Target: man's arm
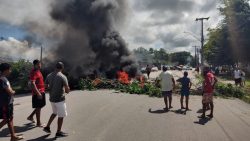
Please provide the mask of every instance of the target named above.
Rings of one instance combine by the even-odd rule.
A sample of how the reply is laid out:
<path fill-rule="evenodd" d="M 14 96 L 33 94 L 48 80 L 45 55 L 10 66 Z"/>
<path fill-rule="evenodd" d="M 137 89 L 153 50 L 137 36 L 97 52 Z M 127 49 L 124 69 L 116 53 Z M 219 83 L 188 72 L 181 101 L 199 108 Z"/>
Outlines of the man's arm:
<path fill-rule="evenodd" d="M 180 78 L 175 81 L 180 82 L 181 82 L 181 79 L 183 78 Z"/>
<path fill-rule="evenodd" d="M 8 81 L 4 81 L 0 80 L 0 85 L 1 85 L 4 90 L 5 88 L 5 90 L 9 96 L 10 94 L 11 96 L 15 94 L 15 92 L 11 87 Z"/>
<path fill-rule="evenodd" d="M 31 83 L 31 87 L 32 89 L 35 93 L 37 95 L 40 97 L 42 97 L 42 96 L 35 83 L 36 79 L 35 74 L 31 74 L 30 79 Z"/>
<path fill-rule="evenodd" d="M 45 82 L 45 88 L 48 89 L 49 87 L 49 76 L 47 76 Z"/>
<path fill-rule="evenodd" d="M 176 86 L 174 77 L 172 77 L 173 87 L 174 90 Z"/>
<path fill-rule="evenodd" d="M 190 80 L 189 84 L 189 88 L 190 90 L 192 86 L 192 82 Z"/>
<path fill-rule="evenodd" d="M 67 78 L 65 76 L 63 79 L 64 88 L 66 93 L 68 94 L 70 91 L 70 89 Z"/>
<path fill-rule="evenodd" d="M 12 96 L 13 95 L 15 94 L 15 91 L 9 86 L 8 85 L 5 89 L 8 94 Z"/>
<path fill-rule="evenodd" d="M 214 78 L 214 82 L 215 81 L 213 85 L 213 88 L 215 88 L 216 83 L 217 85 L 218 80 L 215 76 Z"/>

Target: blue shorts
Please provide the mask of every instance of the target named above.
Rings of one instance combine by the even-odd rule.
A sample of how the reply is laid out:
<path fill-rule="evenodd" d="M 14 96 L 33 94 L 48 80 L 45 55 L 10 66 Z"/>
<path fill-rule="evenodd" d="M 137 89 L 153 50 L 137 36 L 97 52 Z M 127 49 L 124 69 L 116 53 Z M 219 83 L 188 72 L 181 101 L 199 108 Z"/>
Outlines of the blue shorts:
<path fill-rule="evenodd" d="M 162 95 L 165 97 L 168 96 L 168 97 L 172 96 L 172 91 L 162 91 Z"/>
<path fill-rule="evenodd" d="M 189 96 L 190 94 L 190 92 L 186 92 L 188 91 L 184 92 L 181 92 L 181 96 Z"/>

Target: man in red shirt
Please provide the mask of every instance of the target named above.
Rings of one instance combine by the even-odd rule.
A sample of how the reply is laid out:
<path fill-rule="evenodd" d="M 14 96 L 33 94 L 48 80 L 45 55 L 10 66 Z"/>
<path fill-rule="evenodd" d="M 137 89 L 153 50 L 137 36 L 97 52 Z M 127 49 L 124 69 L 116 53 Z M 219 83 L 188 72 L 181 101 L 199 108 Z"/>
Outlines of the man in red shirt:
<path fill-rule="evenodd" d="M 42 127 L 42 125 L 40 119 L 41 113 L 41 109 L 46 105 L 45 90 L 44 79 L 42 74 L 40 70 L 41 68 L 41 62 L 38 60 L 34 60 L 33 62 L 34 68 L 31 70 L 30 75 L 30 81 L 32 89 L 32 108 L 34 108 L 34 110 L 27 119 L 33 122 L 34 122 L 33 116 L 36 114 L 37 123 L 37 127 Z"/>
<path fill-rule="evenodd" d="M 203 76 L 204 74 L 203 90 L 202 104 L 203 106 L 203 114 L 198 118 L 205 118 L 206 106 L 207 108 L 210 104 L 211 110 L 210 116 L 209 114 L 208 117 L 213 118 L 213 112 L 214 108 L 213 99 L 213 94 L 215 86 L 216 82 L 217 84 L 217 80 L 216 78 L 210 71 L 208 67 L 205 67 L 204 69 Z"/>

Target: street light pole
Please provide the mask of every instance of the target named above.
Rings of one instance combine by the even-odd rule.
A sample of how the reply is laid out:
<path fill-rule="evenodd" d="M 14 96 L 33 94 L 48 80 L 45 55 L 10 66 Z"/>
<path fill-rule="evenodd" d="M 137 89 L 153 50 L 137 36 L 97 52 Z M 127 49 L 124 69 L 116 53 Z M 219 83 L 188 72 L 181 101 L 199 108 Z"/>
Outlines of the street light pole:
<path fill-rule="evenodd" d="M 198 51 L 197 50 L 199 46 L 193 46 L 195 49 L 195 62 L 196 68 L 198 65 L 197 61 Z"/>
<path fill-rule="evenodd" d="M 42 62 L 43 60 L 43 46 L 41 45 L 40 60 L 41 64 L 44 62 Z"/>
<path fill-rule="evenodd" d="M 205 18 L 196 18 L 196 21 L 201 21 L 201 73 L 203 71 L 204 65 L 204 28 L 203 30 L 204 26 L 203 28 L 204 21 L 203 23 L 204 20 L 209 20 L 209 17 Z"/>

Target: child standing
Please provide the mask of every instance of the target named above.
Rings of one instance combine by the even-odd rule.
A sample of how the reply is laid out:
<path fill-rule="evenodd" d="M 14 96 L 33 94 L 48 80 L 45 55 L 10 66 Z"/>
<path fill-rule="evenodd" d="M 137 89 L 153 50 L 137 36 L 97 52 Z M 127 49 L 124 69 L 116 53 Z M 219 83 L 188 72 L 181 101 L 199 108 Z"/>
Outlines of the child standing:
<path fill-rule="evenodd" d="M 181 109 L 183 109 L 190 110 L 188 104 L 189 106 L 189 99 L 190 89 L 192 85 L 190 78 L 188 78 L 188 72 L 185 71 L 184 73 L 184 77 L 181 78 L 176 81 L 179 82 L 180 82 L 182 86 L 181 89 L 181 97 L 180 101 L 181 105 Z M 186 106 L 185 108 L 183 105 L 183 100 L 185 96 Z"/>
<path fill-rule="evenodd" d="M 11 141 L 15 141 L 23 139 L 24 138 L 20 136 L 16 136 L 15 133 L 13 122 L 13 107 L 14 97 L 15 91 L 13 91 L 7 78 L 6 77 L 10 75 L 11 71 L 11 67 L 10 64 L 6 63 L 2 63 L 0 66 L 0 119 L 4 119 L 3 120 L 0 124 L 0 129 L 5 125 L 7 124 L 11 135 Z"/>

